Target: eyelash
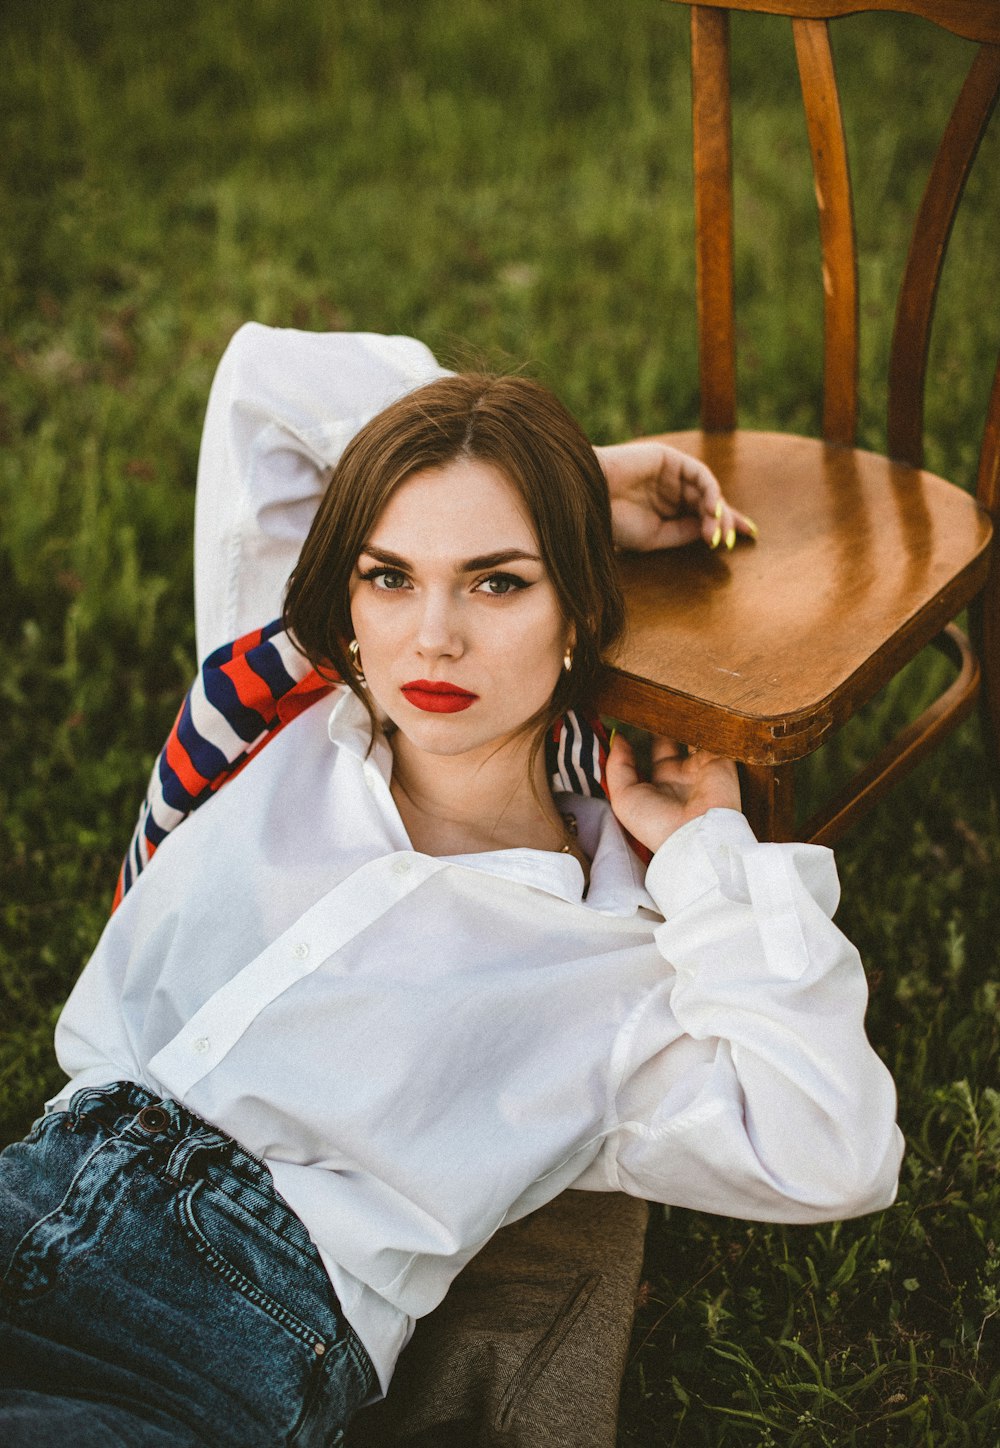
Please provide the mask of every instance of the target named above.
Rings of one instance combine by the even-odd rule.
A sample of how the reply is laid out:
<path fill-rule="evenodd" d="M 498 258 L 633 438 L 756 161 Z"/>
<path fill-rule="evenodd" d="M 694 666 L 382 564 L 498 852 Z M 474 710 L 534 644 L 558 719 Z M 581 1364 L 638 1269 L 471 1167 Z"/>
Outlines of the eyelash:
<path fill-rule="evenodd" d="M 498 571 L 489 574 L 479 580 L 475 586 L 476 591 L 481 591 L 492 597 L 503 597 L 530 587 L 529 582 L 515 574 Z M 380 591 L 389 592 L 403 592 L 402 586 L 386 587 L 378 587 L 378 580 L 391 576 L 405 580 L 406 576 L 401 570 L 387 567 L 376 567 L 359 574 L 362 580 L 370 583 Z M 501 583 L 510 585 L 501 592 L 495 592 L 491 589 L 484 589 L 481 585 Z"/>
<path fill-rule="evenodd" d="M 405 579 L 405 575 L 399 570 L 386 567 L 376 567 L 359 574 L 361 579 L 374 585 L 378 579 L 383 579 L 387 576 L 394 576 Z M 379 591 L 401 591 L 395 588 L 384 588 Z"/>
<path fill-rule="evenodd" d="M 477 590 L 481 589 L 482 585 L 488 583 L 501 583 L 511 585 L 500 593 L 496 593 L 491 590 L 481 590 L 493 597 L 503 597 L 516 592 L 522 591 L 530 586 L 528 581 L 517 575 L 505 572 L 495 572 L 488 575 L 477 583 Z"/>

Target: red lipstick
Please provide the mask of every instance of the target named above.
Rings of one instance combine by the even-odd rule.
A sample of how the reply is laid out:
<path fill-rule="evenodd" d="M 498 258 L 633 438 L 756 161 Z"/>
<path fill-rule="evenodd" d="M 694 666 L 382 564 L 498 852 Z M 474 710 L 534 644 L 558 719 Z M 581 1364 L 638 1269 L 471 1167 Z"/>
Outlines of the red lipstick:
<path fill-rule="evenodd" d="M 414 680 L 400 687 L 405 699 L 416 707 L 427 712 L 442 713 L 459 712 L 468 708 L 478 699 L 477 695 L 445 681 Z"/>

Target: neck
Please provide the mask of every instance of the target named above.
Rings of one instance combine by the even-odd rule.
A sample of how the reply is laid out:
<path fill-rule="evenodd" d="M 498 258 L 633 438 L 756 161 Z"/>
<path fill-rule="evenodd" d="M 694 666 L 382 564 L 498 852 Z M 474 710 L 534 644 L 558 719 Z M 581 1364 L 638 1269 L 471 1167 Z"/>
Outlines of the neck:
<path fill-rule="evenodd" d="M 544 749 L 531 761 L 531 737 L 519 736 L 485 750 L 454 756 L 428 754 L 416 748 L 398 731 L 390 739 L 394 760 L 392 792 L 414 848 L 430 855 L 452 854 L 521 847 L 559 849 L 565 837 L 565 825 L 552 799 L 545 772 Z"/>

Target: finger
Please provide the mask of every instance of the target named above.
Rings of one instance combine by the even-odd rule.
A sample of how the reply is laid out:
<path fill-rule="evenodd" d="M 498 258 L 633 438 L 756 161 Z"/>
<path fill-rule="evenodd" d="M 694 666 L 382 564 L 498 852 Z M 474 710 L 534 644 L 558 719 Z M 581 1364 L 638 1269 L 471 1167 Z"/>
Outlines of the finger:
<path fill-rule="evenodd" d="M 701 747 L 662 737 L 654 741 L 651 753 L 651 779 L 653 783 L 688 788 L 712 769 L 723 758 Z"/>
<path fill-rule="evenodd" d="M 671 759 L 682 759 L 684 755 L 684 747 L 680 741 L 672 737 L 664 735 L 657 735 L 652 737 L 651 744 L 651 759 L 653 763 Z"/>
<path fill-rule="evenodd" d="M 714 473 L 697 459 L 685 458 L 682 466 L 681 477 L 681 496 L 686 509 L 701 517 L 703 521 L 717 520 L 720 503 L 724 504 L 722 490 Z"/>
<path fill-rule="evenodd" d="M 725 531 L 724 516 L 724 501 L 720 498 L 710 516 L 703 516 L 701 520 L 701 534 L 710 549 L 716 550 L 722 543 Z"/>
<path fill-rule="evenodd" d="M 757 525 L 749 516 L 741 513 L 726 503 L 723 510 L 722 527 L 723 531 L 722 544 L 728 551 L 732 551 L 736 543 L 738 537 L 743 537 L 755 542 L 758 538 L 759 532 Z"/>
<path fill-rule="evenodd" d="M 744 537 L 755 542 L 759 535 L 759 531 L 753 519 L 735 509 L 723 497 L 717 505 L 712 519 L 702 523 L 702 535 L 710 548 L 732 551 L 739 537 Z"/>
<path fill-rule="evenodd" d="M 609 798 L 613 806 L 616 797 L 623 791 L 636 784 L 639 780 L 634 751 L 628 740 L 622 734 L 615 734 L 610 744 L 605 767 L 605 781 Z"/>
<path fill-rule="evenodd" d="M 665 482 L 671 471 L 675 472 L 679 485 L 679 502 L 682 513 L 698 520 L 698 529 L 695 533 L 685 532 L 684 541 L 691 541 L 700 535 L 711 548 L 735 542 L 736 531 L 735 514 L 724 497 L 718 479 L 709 467 L 699 459 L 666 445 L 663 450 L 663 466 L 660 471 L 661 491 L 665 497 L 667 490 Z"/>
<path fill-rule="evenodd" d="M 644 541 L 644 548 L 651 550 L 679 547 L 697 541 L 702 535 L 702 524 L 700 519 L 692 514 L 677 518 L 663 519 Z"/>
<path fill-rule="evenodd" d="M 656 784 L 678 785 L 691 776 L 690 766 L 691 754 L 688 746 L 682 742 L 667 736 L 657 736 L 652 740 L 650 757 L 651 771 L 651 781 Z"/>
<path fill-rule="evenodd" d="M 758 526 L 754 520 L 747 515 L 734 509 L 733 516 L 737 533 L 752 540 L 757 541 L 759 534 Z"/>
<path fill-rule="evenodd" d="M 721 546 L 729 550 L 733 548 L 739 534 L 755 537 L 755 525 L 744 515 L 738 513 L 724 496 L 717 477 L 701 460 L 675 451 L 672 456 L 680 469 L 682 503 L 686 510 L 699 516 L 701 535 L 710 548 L 715 549 Z"/>

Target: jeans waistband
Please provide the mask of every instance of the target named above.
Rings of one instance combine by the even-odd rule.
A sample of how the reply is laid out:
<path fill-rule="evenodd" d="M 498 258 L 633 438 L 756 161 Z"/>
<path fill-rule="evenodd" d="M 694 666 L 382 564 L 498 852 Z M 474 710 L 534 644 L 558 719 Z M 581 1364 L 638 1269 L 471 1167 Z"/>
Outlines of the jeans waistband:
<path fill-rule="evenodd" d="M 72 1095 L 65 1108 L 78 1125 L 88 1120 L 112 1133 L 149 1148 L 161 1163 L 163 1174 L 178 1183 L 206 1175 L 219 1175 L 211 1168 L 223 1166 L 242 1183 L 270 1198 L 276 1195 L 271 1175 L 265 1164 L 228 1135 L 172 1099 L 160 1097 L 137 1083 L 123 1081 L 99 1088 L 83 1088 Z"/>

